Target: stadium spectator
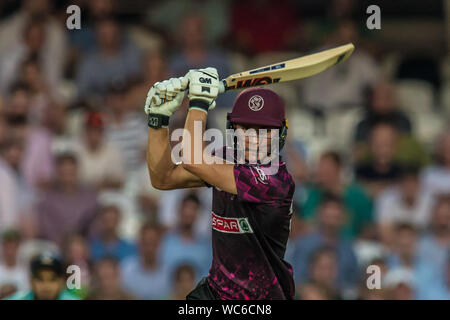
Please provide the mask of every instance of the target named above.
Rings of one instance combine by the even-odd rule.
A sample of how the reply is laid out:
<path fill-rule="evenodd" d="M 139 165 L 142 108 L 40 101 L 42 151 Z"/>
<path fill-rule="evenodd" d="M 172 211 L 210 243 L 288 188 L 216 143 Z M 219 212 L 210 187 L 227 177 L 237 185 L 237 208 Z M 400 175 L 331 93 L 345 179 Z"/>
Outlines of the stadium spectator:
<path fill-rule="evenodd" d="M 107 144 L 104 135 L 104 123 L 101 112 L 90 112 L 86 114 L 85 129 L 83 139 L 78 148 L 78 158 L 80 162 L 80 178 L 83 183 L 94 187 L 100 190 L 105 189 L 118 189 L 123 185 L 125 178 L 124 169 L 120 152 L 114 146 Z"/>
<path fill-rule="evenodd" d="M 416 282 L 414 279 L 414 274 L 410 269 L 398 267 L 388 271 L 384 279 L 383 280 L 382 287 L 386 289 L 386 299 L 391 300 L 410 300 L 415 299 L 416 295 Z"/>
<path fill-rule="evenodd" d="M 354 182 L 348 182 L 344 180 L 342 167 L 343 165 L 341 156 L 337 152 L 331 151 L 323 153 L 320 157 L 316 171 L 316 178 L 314 183 L 305 188 L 303 192 L 295 197 L 300 206 L 299 211 L 302 218 L 313 222 L 316 220 L 317 210 L 321 203 L 325 194 L 330 193 L 342 198 L 346 211 L 349 215 L 345 226 L 344 234 L 348 236 L 358 236 L 365 226 L 366 228 L 372 221 L 372 201 L 366 192 L 361 186 Z"/>
<path fill-rule="evenodd" d="M 67 45 L 66 36 L 61 25 L 51 14 L 52 5 L 50 0 L 24 0 L 21 9 L 5 20 L 0 25 L 0 56 L 9 61 L 9 63 L 5 62 L 1 64 L 7 68 L 1 68 L 2 75 L 6 75 L 6 79 L 16 76 L 17 68 L 23 60 L 27 58 L 33 51 L 37 53 L 45 78 L 55 91 L 62 77 L 67 49 Z M 9 80 L 2 82 L 3 89 L 7 89 Z"/>
<path fill-rule="evenodd" d="M 143 74 L 140 80 L 136 85 L 134 98 L 130 105 L 134 106 L 141 107 L 142 103 L 147 98 L 148 88 L 157 82 L 161 81 L 161 79 L 165 79 L 169 78 L 169 73 L 167 63 L 167 59 L 164 55 L 163 50 L 149 50 L 144 54 L 143 61 Z"/>
<path fill-rule="evenodd" d="M 313 282 L 308 282 L 297 287 L 297 298 L 300 300 L 333 300 L 335 297 L 330 294 L 328 289 L 323 286 L 323 285 Z"/>
<path fill-rule="evenodd" d="M 11 229 L 2 233 L 1 238 L 1 248 L 0 271 L 0 299 L 1 299 L 18 291 L 25 291 L 29 289 L 28 274 L 26 267 L 19 263 L 18 254 L 21 243 L 21 237 L 19 232 Z"/>
<path fill-rule="evenodd" d="M 82 235 L 78 234 L 68 234 L 64 239 L 61 246 L 64 257 L 65 264 L 69 266 L 73 265 L 78 267 L 80 271 L 80 288 L 75 288 L 70 290 L 71 293 L 81 298 L 85 298 L 87 296 L 91 282 L 91 258 L 88 243 L 86 239 Z"/>
<path fill-rule="evenodd" d="M 378 122 L 388 122 L 392 124 L 400 134 L 410 134 L 412 130 L 412 126 L 410 121 L 405 113 L 398 109 L 394 103 L 394 90 L 391 84 L 383 82 L 381 82 L 374 85 L 371 89 L 367 99 L 369 104 L 367 108 L 366 113 L 363 118 L 358 124 L 355 129 L 354 139 L 355 143 L 366 142 L 369 140 L 372 129 Z"/>
<path fill-rule="evenodd" d="M 117 21 L 110 17 L 105 17 L 98 20 L 95 27 L 97 47 L 85 55 L 81 59 L 77 72 L 76 80 L 78 89 L 78 95 L 80 99 L 94 99 L 106 93 L 109 85 L 113 81 L 126 81 L 139 75 L 141 66 L 140 53 L 136 47 L 121 33 L 121 27 Z"/>
<path fill-rule="evenodd" d="M 401 171 L 400 179 L 398 185 L 388 188 L 379 195 L 376 204 L 376 214 L 379 234 L 383 243 L 389 246 L 395 237 L 394 226 L 399 223 L 406 223 L 414 225 L 417 228 L 423 230 L 427 227 L 430 219 L 430 212 L 432 208 L 432 198 L 420 183 L 419 174 L 419 169 L 415 167 L 404 167 Z"/>
<path fill-rule="evenodd" d="M 129 258 L 122 263 L 122 270 L 123 288 L 139 299 L 164 299 L 170 293 L 170 274 L 163 264 L 160 258 L 161 252 L 160 244 L 163 230 L 159 226 L 147 223 L 142 226 L 139 237 L 139 255 L 134 257 Z"/>
<path fill-rule="evenodd" d="M 341 200 L 334 196 L 328 195 L 322 202 L 318 209 L 318 214 L 317 229 L 299 238 L 295 243 L 293 261 L 290 261 L 293 266 L 296 283 L 303 284 L 308 278 L 309 268 L 311 261 L 311 255 L 320 248 L 325 246 L 332 249 L 337 258 L 337 281 L 336 285 L 339 290 L 350 290 L 356 285 L 357 275 L 357 261 L 352 246 L 352 242 L 342 237 L 341 232 L 342 228 L 345 223 L 346 215 Z"/>
<path fill-rule="evenodd" d="M 436 145 L 435 154 L 435 163 L 424 171 L 423 178 L 424 188 L 429 191 L 433 195 L 441 193 L 447 193 L 450 189 L 450 130 L 447 130 L 439 137 Z"/>
<path fill-rule="evenodd" d="M 308 278 L 310 282 L 316 283 L 324 288 L 327 292 L 330 298 L 334 300 L 336 299 L 338 300 L 342 299 L 342 292 L 339 288 L 338 281 L 338 263 L 335 250 L 330 248 L 324 247 L 318 249 L 311 254 L 309 262 L 308 274 Z"/>
<path fill-rule="evenodd" d="M 118 233 L 118 228 L 120 224 L 121 213 L 119 207 L 112 205 L 102 207 L 99 217 L 98 215 L 99 235 L 90 241 L 90 245 L 91 255 L 93 260 L 99 260 L 106 256 L 110 256 L 113 257 L 119 261 L 121 261 L 136 254 L 137 252 L 135 245 L 120 237 Z"/>
<path fill-rule="evenodd" d="M 66 290 L 65 273 L 63 262 L 60 257 L 52 253 L 45 252 L 34 257 L 30 262 L 31 284 L 31 290 L 18 292 L 6 298 L 8 300 L 78 300 L 80 299 Z"/>
<path fill-rule="evenodd" d="M 17 155 L 21 153 L 21 148 L 17 141 L 11 140 L 3 143 L 0 147 L 0 178 L 1 182 L 0 195 L 0 232 L 10 228 L 16 228 L 19 226 L 20 218 L 20 189 L 17 177 L 13 163 L 16 161 Z"/>
<path fill-rule="evenodd" d="M 179 25 L 181 32 L 178 33 L 182 36 L 180 47 L 171 58 L 168 66 L 170 74 L 177 77 L 183 76 L 191 69 L 195 69 L 207 65 L 213 65 L 217 70 L 219 74 L 224 76 L 230 74 L 230 66 L 228 60 L 221 51 L 211 50 L 207 46 L 205 36 L 206 29 L 204 18 L 198 13 L 189 13 L 184 16 Z M 218 107 L 231 107 L 235 94 L 229 92 L 219 96 L 216 102 Z"/>
<path fill-rule="evenodd" d="M 194 194 L 201 201 L 201 211 L 195 222 L 195 232 L 200 236 L 211 237 L 211 212 L 210 201 L 212 201 L 212 195 L 208 188 L 199 188 L 197 189 L 184 189 L 165 191 L 162 192 L 159 200 L 158 217 L 160 223 L 169 230 L 175 228 L 178 221 L 177 214 L 179 211 L 180 205 L 183 199 L 190 194 Z"/>
<path fill-rule="evenodd" d="M 450 300 L 450 253 L 448 253 L 443 268 L 441 268 L 433 263 L 433 260 L 429 260 L 425 261 L 421 265 L 416 274 L 417 280 L 417 294 L 416 298 L 422 300 Z"/>
<path fill-rule="evenodd" d="M 118 260 L 114 257 L 110 256 L 104 256 L 95 263 L 95 276 L 93 280 L 92 292 L 88 295 L 87 299 L 92 300 L 130 300 L 134 298 L 121 287 L 121 272 Z"/>
<path fill-rule="evenodd" d="M 355 171 L 357 179 L 363 183 L 372 196 L 376 196 L 387 187 L 390 186 L 397 181 L 400 175 L 400 164 L 397 163 L 394 158 L 394 154 L 397 144 L 398 133 L 393 126 L 387 123 L 380 123 L 372 128 L 370 139 L 370 153 L 366 158 L 359 161 L 356 166 Z"/>
<path fill-rule="evenodd" d="M 392 249 L 387 259 L 387 263 L 389 270 L 398 269 L 398 268 L 407 269 L 413 273 L 420 263 L 420 258 L 417 251 L 418 243 L 418 231 L 413 225 L 404 223 L 400 223 L 394 227 L 394 231 L 396 236 L 393 244 Z"/>
<path fill-rule="evenodd" d="M 211 246 L 209 242 L 209 239 L 196 235 L 194 227 L 200 210 L 200 201 L 195 195 L 187 195 L 182 201 L 179 208 L 179 212 L 177 218 L 178 221 L 176 227 L 173 231 L 169 231 L 165 236 L 162 245 L 162 257 L 165 266 L 169 272 L 174 272 L 176 266 L 182 263 L 189 263 L 195 268 L 196 274 L 199 278 L 207 275 L 209 270 L 212 252 Z"/>
<path fill-rule="evenodd" d="M 144 159 L 142 159 L 142 152 L 145 148 L 147 143 L 147 135 L 145 121 L 145 117 L 133 110 L 127 102 L 128 89 L 126 84 L 121 82 L 111 84 L 106 98 L 105 123 L 106 142 L 116 148 L 121 153 L 125 172 L 127 175 L 139 168 Z"/>
<path fill-rule="evenodd" d="M 32 188 L 37 188 L 47 183 L 53 173 L 52 138 L 51 134 L 45 127 L 33 125 L 29 123 L 30 109 L 30 87 L 20 82 L 13 85 L 10 89 L 5 106 L 5 114 L 10 129 L 9 134 L 14 138 L 22 142 L 24 147 L 22 160 L 20 165 L 20 169 L 25 183 Z"/>
<path fill-rule="evenodd" d="M 59 244 L 68 233 L 78 232 L 85 235 L 91 232 L 94 219 L 97 209 L 97 204 L 96 193 L 88 187 L 82 185 L 79 180 L 78 165 L 77 159 L 75 155 L 70 153 L 62 153 L 57 156 L 56 161 L 56 176 L 48 190 L 45 190 L 36 206 L 36 210 L 39 235 L 43 238 Z"/>
<path fill-rule="evenodd" d="M 430 227 L 424 231 L 419 242 L 418 253 L 419 256 L 422 261 L 431 261 L 434 266 L 442 273 L 450 251 L 450 195 L 449 194 L 439 196 L 436 200 L 431 214 L 430 223 L 426 226 Z"/>
<path fill-rule="evenodd" d="M 185 300 L 187 295 L 194 289 L 195 285 L 195 281 L 196 277 L 194 268 L 188 264 L 182 264 L 175 269 L 173 279 L 174 283 L 172 291 L 170 298 L 172 300 Z"/>
<path fill-rule="evenodd" d="M 165 34 L 165 36 L 171 40 L 175 40 L 174 38 L 177 33 L 178 22 L 181 21 L 186 12 L 195 12 L 201 15 L 206 25 L 205 39 L 209 47 L 213 47 L 220 44 L 229 29 L 229 5 L 220 0 L 170 0 L 159 3 L 159 5 L 151 7 L 148 12 L 148 22 Z"/>

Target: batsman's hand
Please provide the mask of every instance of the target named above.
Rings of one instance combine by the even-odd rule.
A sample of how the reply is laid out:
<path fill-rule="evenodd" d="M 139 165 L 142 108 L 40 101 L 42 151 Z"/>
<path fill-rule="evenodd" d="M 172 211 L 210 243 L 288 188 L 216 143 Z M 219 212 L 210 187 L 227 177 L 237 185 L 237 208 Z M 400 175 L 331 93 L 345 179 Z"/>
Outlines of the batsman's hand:
<path fill-rule="evenodd" d="M 152 113 L 165 115 L 170 117 L 180 106 L 185 96 L 186 91 L 188 83 L 188 79 L 185 77 L 178 78 L 173 78 L 160 82 L 155 83 L 148 92 L 144 109 L 146 114 Z"/>
<path fill-rule="evenodd" d="M 189 88 L 188 95 L 190 102 L 190 106 L 195 108 L 200 106 L 198 104 L 205 106 L 202 110 L 206 112 L 214 108 L 216 103 L 215 102 L 219 92 L 219 76 L 217 70 L 214 68 L 211 67 L 203 69 L 193 69 L 188 72 L 185 76 L 189 82 Z"/>

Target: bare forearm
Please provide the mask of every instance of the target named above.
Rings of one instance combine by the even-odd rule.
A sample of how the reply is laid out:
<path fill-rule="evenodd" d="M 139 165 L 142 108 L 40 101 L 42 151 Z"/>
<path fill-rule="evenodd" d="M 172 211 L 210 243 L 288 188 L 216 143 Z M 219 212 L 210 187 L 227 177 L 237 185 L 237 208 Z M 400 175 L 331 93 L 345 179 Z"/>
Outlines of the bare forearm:
<path fill-rule="evenodd" d="M 157 129 L 149 128 L 148 133 L 147 162 L 150 176 L 152 183 L 155 187 L 162 184 L 167 181 L 167 177 L 170 172 L 175 169 L 176 165 L 172 162 L 171 157 L 171 149 L 169 141 L 169 133 L 167 128 L 163 128 Z"/>
<path fill-rule="evenodd" d="M 204 145 L 203 140 L 203 134 L 205 130 L 206 124 L 206 113 L 194 109 L 189 111 L 186 119 L 185 126 L 185 131 L 184 131 L 182 144 L 183 148 L 183 164 L 193 164 L 202 163 L 204 159 L 202 158 Z"/>
<path fill-rule="evenodd" d="M 147 162 L 152 185 L 158 189 L 167 190 L 185 188 L 190 188 L 204 186 L 204 182 L 200 178 L 184 169 L 182 166 L 176 164 L 172 161 L 171 154 L 172 149 L 170 145 L 168 129 L 155 129 L 149 128 L 148 137 Z"/>

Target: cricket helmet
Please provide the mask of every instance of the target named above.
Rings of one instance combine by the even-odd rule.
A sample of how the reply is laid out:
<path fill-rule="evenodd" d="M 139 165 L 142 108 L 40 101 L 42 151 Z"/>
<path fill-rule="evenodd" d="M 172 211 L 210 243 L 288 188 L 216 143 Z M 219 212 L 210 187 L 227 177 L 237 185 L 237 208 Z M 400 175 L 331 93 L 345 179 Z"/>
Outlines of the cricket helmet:
<path fill-rule="evenodd" d="M 232 129 L 234 124 L 244 124 L 257 125 L 269 127 L 275 127 L 280 129 L 279 144 L 279 150 L 281 150 L 285 143 L 287 135 L 288 123 L 285 117 L 285 107 L 284 102 L 280 96 L 272 90 L 265 88 L 250 88 L 242 91 L 237 97 L 232 108 L 232 112 L 227 114 L 227 129 Z"/>

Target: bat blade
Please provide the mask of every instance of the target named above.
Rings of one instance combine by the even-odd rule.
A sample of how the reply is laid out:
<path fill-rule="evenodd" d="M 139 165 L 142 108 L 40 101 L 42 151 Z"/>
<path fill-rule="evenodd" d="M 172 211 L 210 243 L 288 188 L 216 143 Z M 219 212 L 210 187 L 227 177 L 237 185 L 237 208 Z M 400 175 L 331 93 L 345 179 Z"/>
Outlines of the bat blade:
<path fill-rule="evenodd" d="M 301 57 L 277 63 L 251 70 L 233 74 L 222 80 L 219 92 L 222 93 L 228 90 L 241 89 L 250 87 L 259 86 L 295 80 L 312 76 L 321 72 L 338 63 L 345 61 L 352 53 L 354 49 L 354 45 L 350 43 L 342 46 Z"/>

